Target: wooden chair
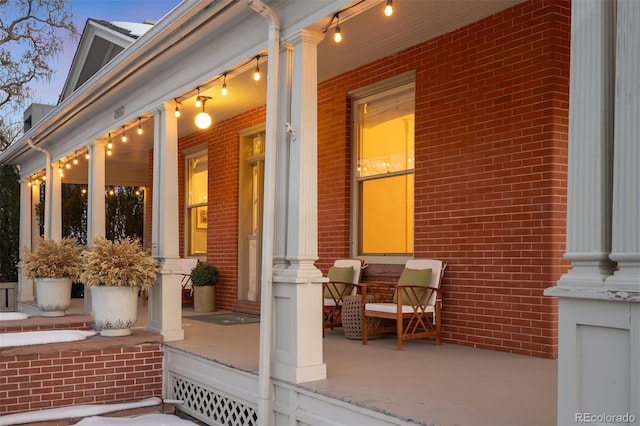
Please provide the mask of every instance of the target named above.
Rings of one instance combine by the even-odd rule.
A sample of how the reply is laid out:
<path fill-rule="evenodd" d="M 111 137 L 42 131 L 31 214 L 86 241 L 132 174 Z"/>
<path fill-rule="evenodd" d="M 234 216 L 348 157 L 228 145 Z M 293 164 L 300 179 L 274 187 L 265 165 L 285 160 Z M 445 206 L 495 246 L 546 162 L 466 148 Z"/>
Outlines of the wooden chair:
<path fill-rule="evenodd" d="M 434 338 L 437 346 L 441 344 L 441 314 L 442 300 L 440 287 L 446 264 L 439 260 L 431 259 L 413 259 L 407 261 L 401 276 L 394 288 L 393 301 L 386 301 L 379 303 L 365 303 L 367 295 L 367 285 L 361 285 L 364 309 L 362 325 L 363 329 L 363 344 L 368 345 L 368 336 L 389 332 L 395 332 L 397 336 L 397 350 L 402 351 L 404 340 L 423 338 Z M 371 328 L 369 318 L 377 318 L 379 326 Z"/>
<path fill-rule="evenodd" d="M 195 266 L 198 262 L 198 259 L 194 258 L 182 258 L 177 261 L 182 269 L 181 288 L 182 286 L 182 304 L 185 305 L 193 304 L 193 288 L 191 280 L 191 272 Z"/>
<path fill-rule="evenodd" d="M 342 318 L 341 314 L 342 310 L 343 298 L 348 295 L 355 295 L 359 284 L 364 261 L 357 259 L 340 259 L 335 261 L 333 266 L 329 270 L 327 274 L 329 282 L 323 283 L 323 336 L 325 328 L 333 328 L 342 326 Z"/>

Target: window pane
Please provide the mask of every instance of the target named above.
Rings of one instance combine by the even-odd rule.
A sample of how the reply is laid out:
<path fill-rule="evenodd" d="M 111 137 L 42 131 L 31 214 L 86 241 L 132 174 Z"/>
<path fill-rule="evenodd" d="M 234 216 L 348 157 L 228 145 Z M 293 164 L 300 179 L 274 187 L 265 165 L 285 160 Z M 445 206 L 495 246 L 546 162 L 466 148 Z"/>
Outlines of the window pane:
<path fill-rule="evenodd" d="M 202 205 L 201 207 L 191 208 L 189 210 L 189 218 L 190 240 L 189 255 L 203 254 L 206 253 L 207 235 L 207 207 Z"/>
<path fill-rule="evenodd" d="M 189 159 L 187 162 L 189 180 L 188 185 L 188 195 L 187 204 L 190 205 L 207 203 L 207 177 L 208 179 L 206 155 L 203 155 L 198 157 Z"/>
<path fill-rule="evenodd" d="M 207 249 L 207 219 L 208 185 L 207 154 L 203 153 L 201 155 L 187 159 L 186 164 L 187 170 L 186 229 L 187 234 L 186 237 L 187 255 L 192 255 L 205 254 Z"/>
<path fill-rule="evenodd" d="M 363 103 L 358 106 L 359 127 L 360 131 L 357 168 L 359 177 L 365 177 L 414 169 L 414 101 L 413 88 L 400 93 L 392 94 Z"/>
<path fill-rule="evenodd" d="M 370 180 L 361 182 L 361 218 L 362 254 L 404 254 L 413 252 L 413 211 L 414 178 L 413 174 Z"/>

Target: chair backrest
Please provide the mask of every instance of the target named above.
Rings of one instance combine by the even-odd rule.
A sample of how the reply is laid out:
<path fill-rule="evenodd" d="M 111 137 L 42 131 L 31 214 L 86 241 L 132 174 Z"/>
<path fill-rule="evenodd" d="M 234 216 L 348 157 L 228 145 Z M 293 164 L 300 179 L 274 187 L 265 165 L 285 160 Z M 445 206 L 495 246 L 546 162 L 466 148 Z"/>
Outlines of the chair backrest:
<path fill-rule="evenodd" d="M 196 258 L 181 258 L 179 259 L 178 260 L 178 264 L 181 268 L 182 270 L 182 274 L 186 275 L 190 275 L 193 269 L 196 265 L 198 263 L 198 259 Z"/>
<path fill-rule="evenodd" d="M 350 281 L 354 284 L 359 284 L 361 275 L 362 267 L 365 261 L 358 259 L 339 259 L 335 261 L 333 266 L 340 267 L 352 267 L 354 271 L 352 281 Z M 357 292 L 357 287 L 353 286 L 350 293 L 351 295 L 355 295 Z"/>
<path fill-rule="evenodd" d="M 443 272 L 443 263 L 441 260 L 433 259 L 411 259 L 406 261 L 405 268 L 408 269 L 417 269 L 415 270 L 431 269 L 432 272 L 430 281 L 428 285 L 429 287 L 440 288 L 442 272 Z M 427 306 L 431 306 L 435 305 L 436 299 L 436 292 L 433 292 L 427 303 Z"/>

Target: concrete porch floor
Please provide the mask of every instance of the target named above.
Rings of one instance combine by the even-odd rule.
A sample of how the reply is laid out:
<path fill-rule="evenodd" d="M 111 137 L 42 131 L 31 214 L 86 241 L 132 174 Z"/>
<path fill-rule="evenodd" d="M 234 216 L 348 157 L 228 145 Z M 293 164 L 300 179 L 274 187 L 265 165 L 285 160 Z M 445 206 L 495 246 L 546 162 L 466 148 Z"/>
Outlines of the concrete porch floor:
<path fill-rule="evenodd" d="M 395 336 L 388 336 L 370 341 L 367 347 L 358 340 L 347 340 L 339 330 L 328 331 L 324 339 L 324 361 L 327 366 L 327 379 L 299 385 L 313 392 L 423 424 L 492 426 L 509 425 L 555 425 L 557 408 L 557 361 L 448 344 L 437 347 L 432 341 L 405 341 L 403 352 L 396 351 Z M 164 343 L 227 365 L 258 374 L 259 324 L 222 326 L 184 318 L 185 340 Z M 137 327 L 145 328 L 146 323 L 146 306 L 140 305 Z M 75 299 L 70 312 L 82 312 L 81 299 Z M 197 315 L 191 307 L 183 307 L 183 317 Z"/>

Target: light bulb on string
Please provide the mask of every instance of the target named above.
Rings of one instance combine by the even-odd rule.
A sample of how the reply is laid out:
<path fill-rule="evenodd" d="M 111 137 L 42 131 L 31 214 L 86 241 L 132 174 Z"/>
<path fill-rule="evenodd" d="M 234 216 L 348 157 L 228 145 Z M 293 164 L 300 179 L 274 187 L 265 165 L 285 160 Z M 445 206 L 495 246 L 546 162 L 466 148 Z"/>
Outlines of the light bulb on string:
<path fill-rule="evenodd" d="M 387 0 L 386 3 L 386 5 L 384 11 L 385 16 L 389 17 L 390 16 L 393 14 L 393 9 L 392 0 Z"/>
<path fill-rule="evenodd" d="M 125 127 L 123 124 L 122 129 L 122 136 L 121 141 L 124 143 L 128 142 L 127 141 L 127 137 L 125 131 Z"/>
<path fill-rule="evenodd" d="M 337 22 L 336 25 L 334 36 L 334 40 L 336 43 L 340 43 L 342 41 L 342 37 L 340 28 L 339 23 L 339 15 L 336 15 Z"/>
<path fill-rule="evenodd" d="M 224 73 L 223 76 L 223 82 L 221 90 L 221 94 L 224 96 L 226 96 L 228 92 L 227 90 L 226 79 L 226 73 Z"/>
<path fill-rule="evenodd" d="M 261 77 L 259 66 L 259 61 L 260 55 L 256 56 L 256 66 L 254 72 L 253 77 L 255 81 L 259 81 Z"/>
<path fill-rule="evenodd" d="M 138 124 L 137 133 L 138 135 L 142 135 L 143 134 L 143 130 L 141 126 L 141 119 L 139 116 L 138 120 Z"/>
<path fill-rule="evenodd" d="M 178 118 L 179 118 L 181 114 L 180 111 L 179 107 L 179 103 L 176 98 L 175 100 L 174 98 L 175 104 L 176 102 L 175 109 L 175 117 Z"/>
<path fill-rule="evenodd" d="M 195 105 L 196 108 L 200 108 L 202 105 L 201 97 L 200 94 L 200 90 L 198 86 L 197 91 L 197 96 L 196 100 Z"/>

